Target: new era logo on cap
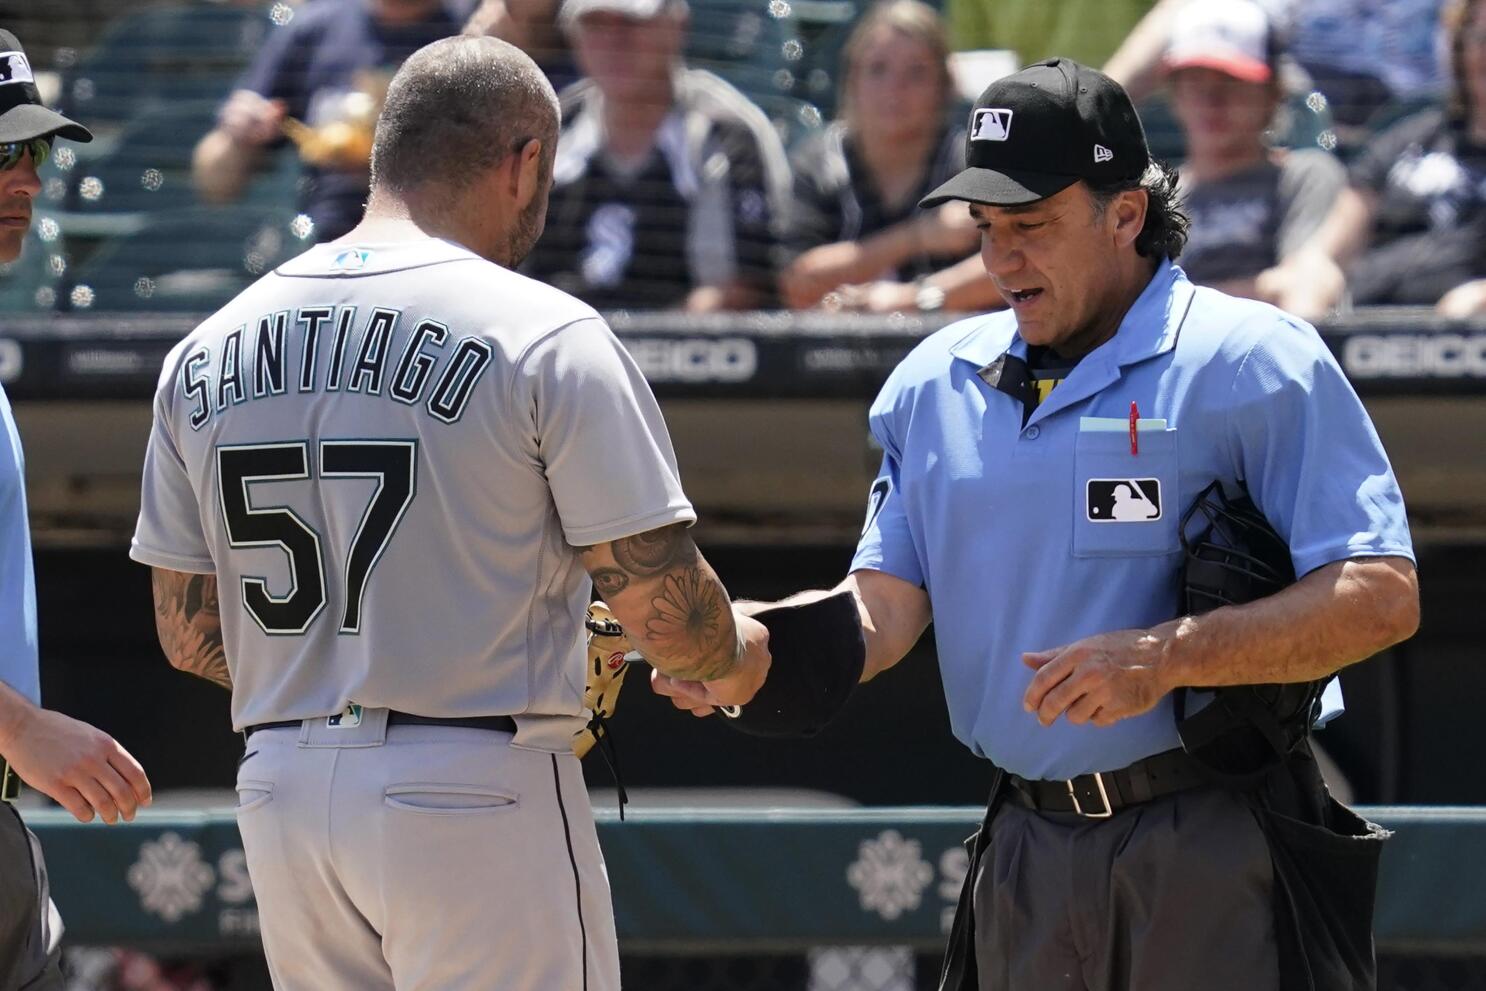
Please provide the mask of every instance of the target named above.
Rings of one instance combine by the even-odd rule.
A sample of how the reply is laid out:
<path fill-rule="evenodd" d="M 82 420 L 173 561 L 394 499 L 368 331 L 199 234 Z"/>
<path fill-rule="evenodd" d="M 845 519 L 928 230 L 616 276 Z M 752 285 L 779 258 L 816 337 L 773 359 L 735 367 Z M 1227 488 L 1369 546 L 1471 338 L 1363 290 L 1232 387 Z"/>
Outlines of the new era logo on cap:
<path fill-rule="evenodd" d="M 34 77 L 27 58 L 23 53 L 16 51 L 0 52 L 0 85 L 16 83 L 34 83 Z"/>
<path fill-rule="evenodd" d="M 1008 141 L 1013 114 L 1011 109 L 986 108 L 975 110 L 972 125 L 971 139 L 975 141 Z"/>
<path fill-rule="evenodd" d="M 1100 144 L 1096 143 L 1093 148 L 1093 156 L 1095 163 L 1101 163 L 1109 161 L 1114 158 L 1113 152 L 1108 148 Z"/>

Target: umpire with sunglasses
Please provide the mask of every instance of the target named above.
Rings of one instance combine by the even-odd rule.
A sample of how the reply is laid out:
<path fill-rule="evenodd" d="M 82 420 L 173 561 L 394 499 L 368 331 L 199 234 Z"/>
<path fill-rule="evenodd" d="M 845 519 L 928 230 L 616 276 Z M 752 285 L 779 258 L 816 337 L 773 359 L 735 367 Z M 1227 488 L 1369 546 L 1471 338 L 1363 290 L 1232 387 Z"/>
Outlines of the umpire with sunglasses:
<path fill-rule="evenodd" d="M 137 807 L 150 802 L 150 784 L 138 763 L 111 737 L 87 724 L 40 707 L 35 594 L 25 500 L 22 450 L 8 400 L 0 387 L 0 784 L 0 936 L 0 991 L 49 991 L 63 986 L 57 962 L 61 923 L 48 895 L 45 867 L 35 837 L 26 829 L 13 805 L 22 779 L 60 803 L 80 821 L 132 819 Z M 43 106 L 27 58 L 15 36 L 0 29 L 0 264 L 17 259 L 31 221 L 33 202 L 41 187 L 37 172 L 57 138 L 91 141 L 89 130 Z"/>

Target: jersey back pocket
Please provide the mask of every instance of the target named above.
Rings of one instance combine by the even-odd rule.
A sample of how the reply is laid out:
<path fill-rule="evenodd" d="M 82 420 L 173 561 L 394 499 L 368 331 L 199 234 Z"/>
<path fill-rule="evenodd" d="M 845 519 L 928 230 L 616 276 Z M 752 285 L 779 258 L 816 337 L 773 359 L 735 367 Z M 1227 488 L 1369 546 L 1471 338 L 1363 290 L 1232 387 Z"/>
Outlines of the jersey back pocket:
<path fill-rule="evenodd" d="M 1132 453 L 1129 432 L 1111 430 L 1080 430 L 1077 436 L 1074 461 L 1073 552 L 1076 558 L 1166 555 L 1179 551 L 1179 524 L 1182 508 L 1176 504 L 1178 475 L 1176 429 L 1140 430 L 1137 453 Z"/>

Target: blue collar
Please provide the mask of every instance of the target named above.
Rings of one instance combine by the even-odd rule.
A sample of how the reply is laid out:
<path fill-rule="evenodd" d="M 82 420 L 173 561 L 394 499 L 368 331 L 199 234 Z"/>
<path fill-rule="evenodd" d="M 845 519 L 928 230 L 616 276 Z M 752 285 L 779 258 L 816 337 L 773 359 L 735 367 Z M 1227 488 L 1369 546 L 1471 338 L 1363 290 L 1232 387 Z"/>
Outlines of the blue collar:
<path fill-rule="evenodd" d="M 1122 367 L 1165 353 L 1173 348 L 1191 301 L 1193 288 L 1180 268 L 1167 259 L 1163 259 L 1149 282 L 1125 316 L 1115 335 L 1084 358 L 1085 363 L 1092 359 Z M 951 355 L 984 368 L 1006 353 L 1025 354 L 1026 345 L 1017 333 L 1014 318 L 1003 311 L 980 323 L 949 349 Z"/>

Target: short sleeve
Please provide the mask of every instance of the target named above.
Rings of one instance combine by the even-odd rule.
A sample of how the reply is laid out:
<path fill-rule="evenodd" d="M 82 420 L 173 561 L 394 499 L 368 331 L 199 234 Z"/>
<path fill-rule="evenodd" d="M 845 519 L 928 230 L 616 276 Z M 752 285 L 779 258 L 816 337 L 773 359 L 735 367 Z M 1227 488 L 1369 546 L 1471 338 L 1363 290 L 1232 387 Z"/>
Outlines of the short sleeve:
<path fill-rule="evenodd" d="M 278 99 L 286 101 L 290 115 L 302 118 L 307 114 L 307 95 L 305 91 L 305 80 L 309 56 L 306 34 L 293 21 L 289 25 L 271 31 L 268 40 L 238 81 L 237 88 L 250 90 L 267 99 Z"/>
<path fill-rule="evenodd" d="M 892 453 L 885 453 L 880 471 L 870 490 L 864 527 L 849 571 L 872 570 L 887 573 L 920 587 L 925 584 L 899 485 L 900 474 L 898 460 Z"/>
<path fill-rule="evenodd" d="M 585 546 L 613 540 L 678 522 L 694 522 L 697 516 L 682 490 L 672 444 L 655 398 L 637 365 L 603 321 L 594 316 L 570 323 L 539 340 L 517 362 L 511 395 L 520 398 L 534 430 L 535 454 L 548 483 L 565 537 L 572 546 Z"/>
<path fill-rule="evenodd" d="M 172 433 L 167 402 L 162 397 L 171 386 L 167 380 L 156 397 L 153 425 L 147 447 L 143 471 L 140 513 L 130 549 L 130 557 L 143 564 L 189 573 L 214 574 L 215 566 L 204 534 L 200 508 L 191 480 Z"/>
<path fill-rule="evenodd" d="M 1303 323 L 1286 320 L 1252 346 L 1240 365 L 1233 384 L 1231 435 L 1236 466 L 1255 502 L 1288 543 L 1298 576 L 1329 563 L 1355 557 L 1398 556 L 1415 559 L 1401 493 L 1381 442 L 1359 398 L 1315 330 Z"/>
<path fill-rule="evenodd" d="M 1283 260 L 1301 247 L 1319 227 L 1329 213 L 1346 181 L 1345 169 L 1333 156 L 1317 148 L 1291 152 L 1281 169 L 1279 190 L 1281 210 L 1276 237 L 1275 258 Z"/>

